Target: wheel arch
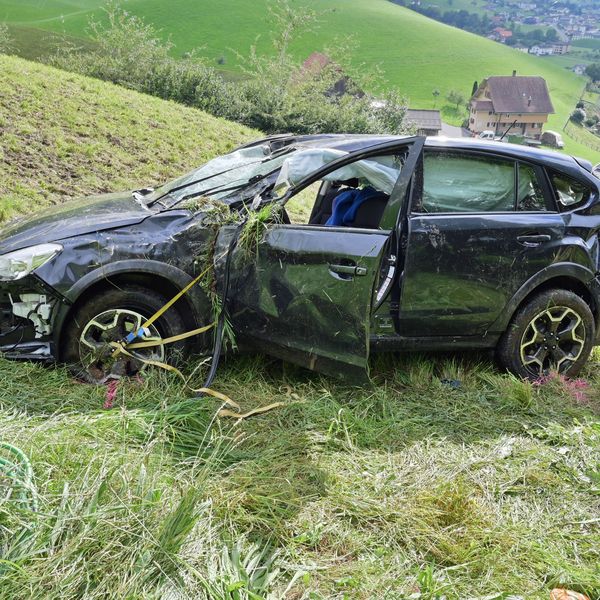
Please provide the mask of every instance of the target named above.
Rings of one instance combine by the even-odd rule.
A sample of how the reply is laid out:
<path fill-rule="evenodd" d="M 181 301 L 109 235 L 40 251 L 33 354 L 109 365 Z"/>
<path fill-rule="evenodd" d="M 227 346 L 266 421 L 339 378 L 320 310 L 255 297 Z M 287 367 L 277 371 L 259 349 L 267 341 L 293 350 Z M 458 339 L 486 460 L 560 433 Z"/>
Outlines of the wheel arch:
<path fill-rule="evenodd" d="M 89 273 L 73 285 L 64 296 L 70 303 L 62 305 L 54 320 L 53 327 L 53 335 L 55 347 L 60 353 L 63 332 L 69 319 L 79 307 L 92 297 L 105 291 L 130 285 L 138 285 L 163 294 L 168 299 L 172 298 L 194 279 L 191 276 L 176 267 L 155 261 L 134 260 L 117 262 Z M 199 286 L 195 286 L 174 305 L 178 309 L 187 329 L 194 329 L 202 324 L 202 317 L 211 309 L 207 295 Z"/>
<path fill-rule="evenodd" d="M 600 324 L 600 298 L 592 283 L 594 279 L 594 273 L 583 266 L 564 263 L 551 266 L 538 273 L 524 284 L 513 297 L 498 320 L 494 324 L 491 330 L 505 332 L 517 311 L 538 294 L 553 288 L 565 289 L 579 295 L 589 306 L 593 315 L 597 330 Z"/>

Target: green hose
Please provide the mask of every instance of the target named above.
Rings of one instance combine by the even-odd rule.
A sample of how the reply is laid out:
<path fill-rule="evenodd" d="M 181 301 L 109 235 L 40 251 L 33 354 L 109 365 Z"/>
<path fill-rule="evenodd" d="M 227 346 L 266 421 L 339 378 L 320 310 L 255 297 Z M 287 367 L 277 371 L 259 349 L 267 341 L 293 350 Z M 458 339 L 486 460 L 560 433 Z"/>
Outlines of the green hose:
<path fill-rule="evenodd" d="M 0 456 L 0 475 L 12 480 L 11 488 L 6 498 L 15 498 L 21 506 L 32 511 L 38 511 L 38 502 L 37 491 L 33 479 L 33 470 L 30 461 L 24 452 L 18 448 L 10 444 L 4 442 L 0 442 L 0 449 L 5 450 L 8 454 L 13 455 L 9 458 Z"/>

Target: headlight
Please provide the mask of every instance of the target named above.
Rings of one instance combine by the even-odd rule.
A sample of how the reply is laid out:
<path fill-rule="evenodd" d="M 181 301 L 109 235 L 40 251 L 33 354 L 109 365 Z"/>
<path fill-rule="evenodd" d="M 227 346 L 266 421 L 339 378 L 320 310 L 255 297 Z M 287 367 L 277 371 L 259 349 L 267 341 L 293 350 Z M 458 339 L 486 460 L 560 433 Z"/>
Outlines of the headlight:
<path fill-rule="evenodd" d="M 58 244 L 41 244 L 2 255 L 0 255 L 0 281 L 11 281 L 21 279 L 32 272 L 62 251 L 63 247 Z"/>

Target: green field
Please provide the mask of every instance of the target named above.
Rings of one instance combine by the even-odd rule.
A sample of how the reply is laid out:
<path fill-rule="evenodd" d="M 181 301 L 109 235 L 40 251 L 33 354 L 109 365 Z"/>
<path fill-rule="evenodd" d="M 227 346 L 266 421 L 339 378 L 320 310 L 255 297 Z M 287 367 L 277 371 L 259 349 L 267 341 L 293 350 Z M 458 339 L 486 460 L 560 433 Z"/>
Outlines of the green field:
<path fill-rule="evenodd" d="M 246 410 L 281 401 L 284 406 L 242 422 L 216 416 L 220 404 L 213 399 L 194 399 L 174 375 L 148 370 L 141 379 L 121 382 L 112 408 L 104 408 L 106 389 L 76 383 L 64 369 L 0 360 L 0 441 L 18 445 L 31 459 L 39 507 L 4 496 L 8 480 L 0 477 L 0 599 L 107 600 L 169 598 L 187 600 L 369 600 L 376 597 L 403 600 L 507 600 L 510 594 L 530 600 L 547 600 L 552 587 L 567 586 L 600 600 L 600 354 L 594 355 L 580 380 L 533 385 L 495 371 L 487 355 L 393 356 L 372 361 L 373 384 L 358 389 L 265 357 L 230 356 L 221 367 L 213 387 L 235 399 Z M 0 199 L 3 214 L 33 211 L 73 195 L 155 184 L 259 134 L 192 109 L 22 60 L 0 56 Z M 193 361 L 183 370 L 192 376 Z"/>
<path fill-rule="evenodd" d="M 572 41 L 572 45 L 578 47 L 596 50 L 600 50 L 600 39 L 583 39 L 579 40 Z"/>
<path fill-rule="evenodd" d="M 381 68 L 386 80 L 407 96 L 412 107 L 433 107 L 432 89 L 439 89 L 442 94 L 438 107 L 449 90 L 458 89 L 466 95 L 470 94 L 473 83 L 491 75 L 509 75 L 514 68 L 520 75 L 542 75 L 548 82 L 556 112 L 550 119 L 549 129 L 561 130 L 583 89 L 586 80 L 549 61 L 530 56 L 480 37 L 436 22 L 386 0 L 307 0 L 302 3 L 321 12 L 318 28 L 297 41 L 292 48 L 300 60 L 316 49 L 328 48 L 334 56 L 337 48 L 351 48 L 340 59 L 348 64 L 348 70 L 355 75 Z M 245 53 L 255 42 L 260 50 L 270 49 L 268 11 L 269 0 L 231 0 L 225 4 L 208 0 L 129 0 L 124 6 L 132 13 L 141 16 L 161 29 L 175 44 L 174 53 L 178 55 L 196 48 L 215 65 L 218 57 L 226 57 L 225 70 L 240 71 L 235 51 Z M 0 0 L 0 19 L 15 27 L 38 28 L 85 37 L 90 16 L 102 20 L 101 0 Z M 567 138 L 567 151 L 600 163 L 600 155 L 584 145 Z M 446 110 L 447 117 L 456 124 L 461 120 Z"/>

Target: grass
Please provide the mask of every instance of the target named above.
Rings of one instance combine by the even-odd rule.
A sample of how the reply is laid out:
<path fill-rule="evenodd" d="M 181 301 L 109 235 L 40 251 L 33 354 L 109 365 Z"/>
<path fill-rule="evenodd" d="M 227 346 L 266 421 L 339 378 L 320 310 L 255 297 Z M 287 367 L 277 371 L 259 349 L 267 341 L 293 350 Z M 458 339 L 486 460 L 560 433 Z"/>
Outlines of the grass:
<path fill-rule="evenodd" d="M 132 92 L 119 87 L 55 70 L 38 64 L 0 55 L 0 130 L 2 137 L 0 156 L 3 171 L 0 180 L 0 217 L 55 203 L 65 197 L 155 185 L 202 164 L 210 157 L 226 152 L 260 134 L 245 127 L 211 117 L 199 111 Z"/>
<path fill-rule="evenodd" d="M 0 599 L 255 599 L 260 598 L 317 599 L 418 598 L 425 600 L 519 596 L 547 600 L 552 587 L 563 585 L 600 599 L 600 355 L 596 354 L 577 383 L 553 379 L 537 387 L 496 371 L 485 355 L 388 356 L 372 359 L 372 384 L 358 389 L 262 356 L 231 355 L 224 361 L 214 386 L 248 410 L 281 400 L 285 406 L 243 422 L 215 417 L 220 404 L 213 398 L 192 399 L 176 377 L 155 370 L 120 385 L 112 408 L 104 409 L 106 389 L 75 383 L 63 368 L 0 361 L 0 439 L 19 446 L 31 457 L 41 510 L 35 514 L 4 496 L 6 482 L 0 478 Z M 77 165 L 79 176 L 62 185 L 81 193 L 166 178 L 239 140 L 256 134 L 189 109 L 16 59 L 0 58 L 2 101 L 10 97 L 10 118 L 2 123 L 2 186 L 23 194 L 19 207 L 34 210 L 59 198 L 59 189 L 37 189 L 67 165 Z M 57 153 L 60 138 L 74 141 L 68 154 Z M 86 143 L 97 144 L 97 153 L 88 154 Z M 117 138 L 106 139 L 111 121 Z M 33 146 L 32 130 L 44 142 Z"/>
<path fill-rule="evenodd" d="M 413 107 L 433 108 L 432 90 L 439 89 L 442 94 L 437 108 L 444 107 L 446 93 L 454 89 L 470 94 L 473 83 L 491 75 L 510 75 L 515 68 L 520 75 L 540 75 L 547 79 L 556 111 L 550 118 L 549 129 L 561 130 L 580 96 L 585 80 L 559 65 L 434 21 L 386 0 L 306 0 L 302 3 L 321 12 L 318 28 L 295 42 L 292 50 L 302 60 L 315 50 L 328 47 L 334 55 L 339 48 L 344 48 L 342 59 L 352 75 L 357 75 L 380 68 L 387 81 L 406 95 Z M 239 75 L 240 63 L 236 53 L 246 54 L 253 43 L 266 52 L 270 50 L 268 12 L 269 0 L 249 3 L 245 0 L 231 0 L 226 3 L 215 3 L 208 0 L 176 0 L 166 3 L 161 0 L 127 0 L 127 10 L 157 25 L 175 44 L 174 51 L 178 56 L 195 48 L 217 67 Z M 82 37 L 88 33 L 87 23 L 91 15 L 101 20 L 103 0 L 50 0 L 41 4 L 36 0 L 2 0 L 0 19 L 15 27 L 37 28 Z M 595 163 L 600 162 L 600 154 L 587 146 L 566 137 L 566 152 L 584 156 Z M 444 117 L 454 124 L 459 124 L 463 116 L 446 112 Z M 216 65 L 221 56 L 225 59 L 225 65 Z M 342 43 L 349 35 L 351 39 L 349 44 Z"/>

